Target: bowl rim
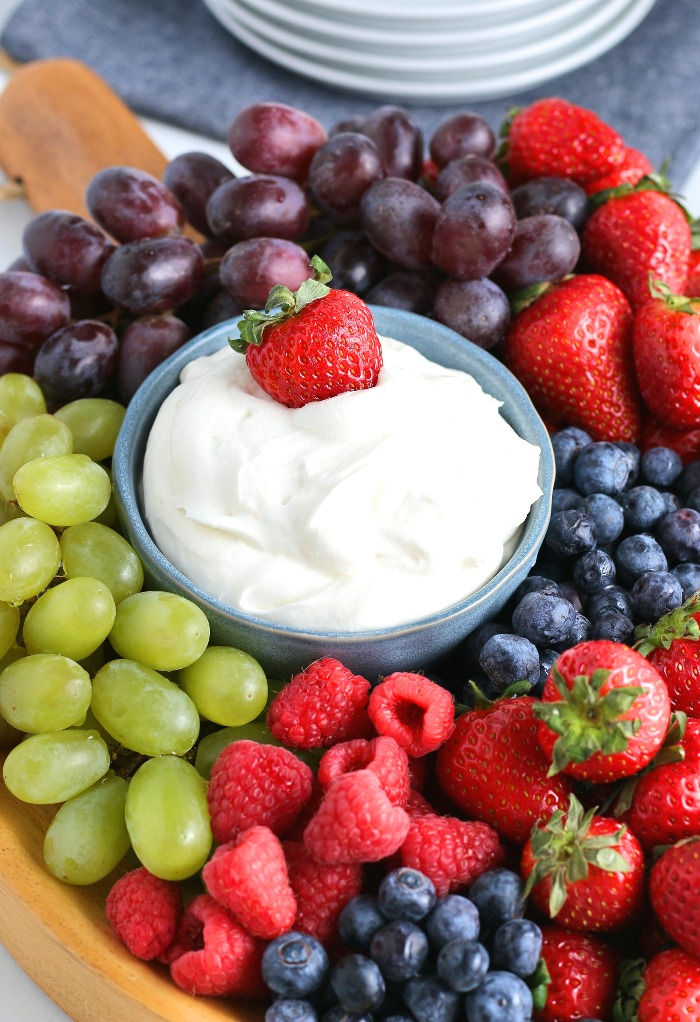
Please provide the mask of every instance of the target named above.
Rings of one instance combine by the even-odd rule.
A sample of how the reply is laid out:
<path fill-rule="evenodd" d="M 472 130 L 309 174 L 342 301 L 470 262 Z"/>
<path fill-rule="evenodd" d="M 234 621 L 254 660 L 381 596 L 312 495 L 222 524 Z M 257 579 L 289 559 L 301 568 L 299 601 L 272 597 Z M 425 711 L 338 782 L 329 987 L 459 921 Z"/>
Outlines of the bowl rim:
<path fill-rule="evenodd" d="M 186 591 L 209 612 L 262 634 L 287 635 L 293 640 L 326 641 L 351 645 L 396 638 L 433 628 L 478 608 L 498 593 L 539 549 L 549 523 L 555 466 L 549 434 L 524 387 L 505 365 L 488 352 L 441 323 L 414 313 L 369 303 L 379 335 L 392 336 L 402 324 L 417 343 L 404 340 L 423 354 L 421 329 L 429 334 L 427 342 L 438 340 L 449 347 L 452 361 L 459 363 L 467 354 L 474 368 L 477 381 L 487 393 L 492 393 L 479 376 L 483 374 L 505 394 L 493 396 L 502 403 L 501 412 L 510 425 L 508 401 L 530 419 L 532 436 L 522 438 L 540 448 L 538 484 L 542 492 L 530 509 L 514 552 L 497 574 L 470 596 L 428 616 L 398 625 L 362 631 L 319 631 L 276 623 L 248 614 L 222 602 L 196 585 L 162 553 L 151 536 L 142 512 L 138 481 L 147 437 L 161 403 L 178 383 L 183 368 L 195 358 L 212 354 L 226 346 L 228 336 L 235 331 L 239 318 L 223 321 L 194 337 L 158 366 L 143 382 L 130 401 L 116 441 L 112 461 L 115 502 L 129 541 L 134 546 L 134 533 L 139 544 L 135 549 L 145 568 L 167 575 L 178 588 Z M 161 393 L 161 400 L 153 407 L 153 388 Z M 470 372 L 462 366 L 440 360 L 440 364 Z"/>

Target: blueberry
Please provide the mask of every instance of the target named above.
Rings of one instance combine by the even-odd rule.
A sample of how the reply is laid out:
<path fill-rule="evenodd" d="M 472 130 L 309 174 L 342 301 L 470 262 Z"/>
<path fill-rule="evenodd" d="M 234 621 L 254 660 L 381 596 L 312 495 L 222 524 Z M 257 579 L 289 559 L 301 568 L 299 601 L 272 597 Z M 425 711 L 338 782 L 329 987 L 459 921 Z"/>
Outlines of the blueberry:
<path fill-rule="evenodd" d="M 641 456 L 639 449 L 636 445 L 625 441 L 616 441 L 615 444 L 625 455 L 628 461 L 629 467 L 629 475 L 627 483 L 627 487 L 634 485 L 639 475 L 640 470 Z"/>
<path fill-rule="evenodd" d="M 684 501 L 676 494 L 670 491 L 659 491 L 664 501 L 665 509 L 667 514 L 678 510 L 684 506 Z"/>
<path fill-rule="evenodd" d="M 327 1010 L 323 1015 L 321 1022 L 374 1022 L 372 1014 L 367 1014 L 351 1012 L 339 1005 L 335 1005 Z"/>
<path fill-rule="evenodd" d="M 700 485 L 700 460 L 696 460 L 685 466 L 678 480 L 675 488 L 679 494 L 683 497 L 687 496 L 693 490 Z"/>
<path fill-rule="evenodd" d="M 514 603 L 517 603 L 524 596 L 528 593 L 536 591 L 550 595 L 560 595 L 560 589 L 557 582 L 549 578 L 538 575 L 528 575 L 524 580 L 517 588 L 514 594 Z"/>
<path fill-rule="evenodd" d="M 399 867 L 386 875 L 382 880 L 377 891 L 377 898 L 380 910 L 387 919 L 392 920 L 403 919 L 418 923 L 435 905 L 437 897 L 433 882 L 424 874 L 418 870 L 408 867 Z"/>
<path fill-rule="evenodd" d="M 594 623 L 601 614 L 609 610 L 614 610 L 632 618 L 632 606 L 628 591 L 619 585 L 611 585 L 596 593 L 591 595 L 587 606 L 588 616 Z"/>
<path fill-rule="evenodd" d="M 566 427 L 553 434 L 551 441 L 554 454 L 556 473 L 556 487 L 567 487 L 573 480 L 573 469 L 576 459 L 583 448 L 591 444 L 592 439 L 588 433 L 577 427 Z"/>
<path fill-rule="evenodd" d="M 315 938 L 307 934 L 292 930 L 271 941 L 266 947 L 262 957 L 262 975 L 265 983 L 272 991 L 287 998 L 302 999 L 307 995 L 321 988 L 327 976 L 328 970 L 328 956 L 322 944 Z"/>
<path fill-rule="evenodd" d="M 361 954 L 352 953 L 344 956 L 332 967 L 330 974 L 330 984 L 343 1008 L 350 1012 L 363 1013 L 371 1012 L 383 1002 L 385 993 L 385 982 L 380 969 L 376 962 Z"/>
<path fill-rule="evenodd" d="M 510 634 L 494 635 L 483 648 L 479 662 L 481 667 L 502 692 L 509 685 L 520 680 L 527 680 L 534 684 L 539 679 L 539 654 L 536 646 L 525 636 Z"/>
<path fill-rule="evenodd" d="M 560 655 L 560 651 L 551 648 L 547 648 L 540 651 L 540 676 L 535 686 L 531 689 L 529 694 L 537 697 L 541 697 L 544 685 L 554 664 Z"/>
<path fill-rule="evenodd" d="M 436 976 L 425 975 L 409 979 L 404 988 L 403 995 L 404 1001 L 416 1022 L 455 1022 L 461 1006 L 461 996 L 445 984 Z"/>
<path fill-rule="evenodd" d="M 581 502 L 582 498 L 581 494 L 575 489 L 565 487 L 560 489 L 554 489 L 552 494 L 551 509 L 552 514 L 565 510 L 569 510 L 578 508 Z"/>
<path fill-rule="evenodd" d="M 268 1007 L 264 1015 L 265 1022 L 317 1022 L 318 1017 L 316 1011 L 311 1003 L 305 1000 L 285 998 L 279 998 Z"/>
<path fill-rule="evenodd" d="M 628 616 L 614 609 L 609 609 L 602 612 L 593 623 L 591 636 L 592 640 L 605 640 L 629 644 L 633 638 L 635 627 L 633 620 Z"/>
<path fill-rule="evenodd" d="M 487 949 L 478 941 L 456 938 L 443 946 L 438 955 L 436 965 L 437 974 L 444 983 L 453 990 L 460 992 L 466 992 L 474 989 L 478 986 L 489 969 L 490 959 Z"/>
<path fill-rule="evenodd" d="M 630 596 L 636 619 L 641 622 L 650 623 L 658 621 L 662 616 L 670 611 L 678 608 L 683 603 L 683 593 L 681 585 L 674 575 L 667 571 L 649 571 L 643 573 L 635 582 L 630 591 Z"/>
<path fill-rule="evenodd" d="M 574 607 L 576 611 L 582 613 L 584 608 L 582 597 L 574 582 L 563 582 L 559 584 L 560 595 L 569 601 Z"/>
<path fill-rule="evenodd" d="M 545 536 L 545 544 L 560 557 L 571 557 L 579 555 L 595 548 L 597 540 L 595 523 L 591 517 L 576 509 L 561 511 L 552 515 Z"/>
<path fill-rule="evenodd" d="M 501 867 L 484 873 L 473 882 L 468 893 L 469 899 L 476 905 L 481 919 L 482 931 L 492 931 L 509 919 L 521 917 L 525 908 L 524 891 L 524 882 L 518 874 L 511 870 Z"/>
<path fill-rule="evenodd" d="M 584 496 L 595 493 L 614 495 L 625 489 L 630 477 L 630 466 L 627 454 L 614 443 L 603 441 L 590 444 L 579 453 L 574 466 L 574 485 Z"/>
<path fill-rule="evenodd" d="M 515 632 L 528 639 L 537 646 L 543 647 L 567 641 L 576 623 L 576 612 L 572 604 L 562 597 L 550 596 L 534 592 L 527 594 L 519 603 L 514 611 L 512 621 Z"/>
<path fill-rule="evenodd" d="M 542 946 L 542 932 L 539 926 L 529 919 L 520 918 L 506 921 L 494 932 L 491 943 L 491 957 L 492 967 L 514 973 L 522 978 L 528 977 L 535 971 L 540 958 Z"/>
<path fill-rule="evenodd" d="M 601 493 L 593 493 L 580 500 L 578 507 L 579 510 L 593 519 L 596 529 L 596 538 L 599 546 L 607 545 L 616 541 L 622 533 L 624 528 L 624 515 L 621 505 L 614 497 Z"/>
<path fill-rule="evenodd" d="M 671 573 L 678 579 L 682 587 L 684 600 L 688 599 L 696 593 L 700 588 L 700 564 L 691 562 L 684 562 L 675 566 L 671 569 Z"/>
<path fill-rule="evenodd" d="M 696 511 L 700 511 L 700 485 L 689 493 L 682 505 Z M 675 508 L 670 510 L 676 510 Z"/>
<path fill-rule="evenodd" d="M 480 655 L 484 645 L 493 635 L 501 634 L 510 630 L 507 625 L 491 620 L 483 623 L 476 628 L 464 641 L 462 648 L 465 655 L 473 666 L 478 665 Z"/>
<path fill-rule="evenodd" d="M 471 900 L 462 895 L 456 894 L 446 894 L 439 898 L 434 907 L 424 921 L 424 927 L 431 944 L 438 949 L 448 942 L 458 937 L 473 941 L 478 937 L 480 925 L 479 914 L 478 910 Z"/>
<path fill-rule="evenodd" d="M 659 541 L 670 562 L 695 562 L 700 560 L 700 512 L 689 508 L 683 508 L 668 515 L 660 522 L 657 533 Z"/>
<path fill-rule="evenodd" d="M 573 567 L 573 575 L 576 585 L 586 594 L 593 594 L 615 583 L 616 575 L 616 569 L 614 560 L 605 550 L 595 549 L 584 554 L 578 558 Z"/>
<path fill-rule="evenodd" d="M 644 479 L 654 486 L 663 487 L 670 487 L 678 480 L 683 470 L 682 460 L 678 453 L 668 447 L 655 447 L 647 450 L 641 457 L 641 472 Z"/>
<path fill-rule="evenodd" d="M 349 900 L 340 912 L 337 925 L 339 934 L 344 943 L 350 948 L 357 951 L 368 951 L 373 935 L 388 922 L 380 910 L 377 897 L 367 894 L 360 894 Z"/>
<path fill-rule="evenodd" d="M 464 995 L 464 1005 L 466 1018 L 471 1022 L 527 1022 L 531 1019 L 533 1007 L 532 995 L 526 983 L 519 977 L 509 972 L 495 970 L 488 973 L 478 988 Z"/>
<path fill-rule="evenodd" d="M 652 530 L 664 516 L 666 512 L 666 502 L 660 491 L 651 486 L 645 485 L 638 485 L 620 495 L 620 502 L 622 506 L 626 525 L 629 530 L 639 532 Z"/>
<path fill-rule="evenodd" d="M 386 980 L 405 981 L 418 974 L 426 960 L 429 948 L 427 936 L 417 925 L 405 920 L 398 920 L 387 923 L 375 933 L 370 944 L 370 955 L 379 966 Z"/>
<path fill-rule="evenodd" d="M 646 533 L 641 533 L 626 538 L 619 543 L 615 554 L 618 576 L 623 585 L 631 586 L 638 577 L 646 571 L 665 571 L 669 565 L 666 556 L 660 544 L 650 535 Z"/>
<path fill-rule="evenodd" d="M 584 615 L 576 612 L 574 624 L 571 631 L 565 640 L 555 645 L 556 649 L 561 652 L 577 644 L 588 640 L 591 636 L 592 625 L 589 619 Z"/>

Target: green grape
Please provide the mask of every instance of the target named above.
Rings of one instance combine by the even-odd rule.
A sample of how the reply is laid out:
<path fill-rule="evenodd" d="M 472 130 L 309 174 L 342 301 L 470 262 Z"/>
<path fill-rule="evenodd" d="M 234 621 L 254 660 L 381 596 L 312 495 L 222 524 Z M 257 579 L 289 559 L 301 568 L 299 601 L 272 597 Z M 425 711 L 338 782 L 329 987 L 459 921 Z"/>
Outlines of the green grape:
<path fill-rule="evenodd" d="M 196 707 L 190 698 L 178 686 L 150 668 L 131 660 L 124 659 L 108 661 L 93 678 L 91 709 L 101 725 L 123 745 L 136 752 L 149 756 L 158 756 L 169 753 L 182 755 L 190 750 L 198 738 L 200 722 Z"/>
<path fill-rule="evenodd" d="M 116 605 L 128 596 L 141 591 L 144 581 L 144 574 L 141 562 L 133 547 L 115 530 L 93 521 L 70 527 L 64 530 L 60 538 L 60 545 L 63 569 L 67 577 L 90 576 L 98 579 L 109 587 Z"/>
<path fill-rule="evenodd" d="M 101 646 L 109 633 L 115 619 L 116 607 L 109 588 L 96 578 L 79 576 L 62 582 L 46 590 L 36 601 L 27 613 L 23 628 L 23 639 L 29 653 L 50 652 L 59 653 L 76 661 L 81 661 Z"/>
<path fill-rule="evenodd" d="M 7 787 L 14 796 L 22 801 L 34 804 L 49 804 L 63 802 L 88 788 L 106 774 L 110 766 L 110 757 L 108 748 L 97 732 L 88 730 L 67 729 L 59 731 L 32 735 L 21 742 L 8 753 L 3 768 L 3 776 Z"/>
<path fill-rule="evenodd" d="M 136 660 L 158 671 L 176 671 L 188 666 L 200 657 L 206 648 L 210 637 L 209 623 L 204 613 L 196 604 L 181 596 L 162 591 L 150 590 L 134 594 L 118 604 L 116 617 L 109 641 L 120 656 Z"/>
<path fill-rule="evenodd" d="M 0 449 L 0 494 L 6 501 L 14 501 L 16 497 L 13 482 L 16 473 L 24 464 L 37 459 L 71 454 L 73 449 L 73 438 L 70 429 L 54 415 L 42 414 L 23 419 L 12 427 Z"/>
<path fill-rule="evenodd" d="M 12 420 L 4 411 L 0 410 L 0 448 L 2 445 L 6 437 L 14 424 Z"/>
<path fill-rule="evenodd" d="M 69 427 L 73 436 L 73 452 L 85 454 L 95 461 L 104 461 L 112 456 L 114 445 L 126 411 L 124 405 L 106 398 L 81 398 L 67 404 L 56 411 L 55 415 Z"/>
<path fill-rule="evenodd" d="M 4 671 L 6 667 L 27 655 L 25 648 L 19 644 L 13 644 L 0 659 L 0 674 Z"/>
<path fill-rule="evenodd" d="M 117 523 L 118 515 L 116 502 L 113 490 L 110 494 L 109 499 L 105 507 L 92 521 L 103 525 L 107 527 L 112 527 Z"/>
<path fill-rule="evenodd" d="M 17 744 L 24 736 L 24 732 L 15 728 L 11 725 L 0 714 L 0 748 L 5 749 L 9 748 Z M 11 664 L 25 656 L 26 652 L 22 646 L 15 644 L 0 658 L 0 675 Z"/>
<path fill-rule="evenodd" d="M 17 518 L 27 517 L 24 512 L 15 501 L 7 501 L 0 496 L 0 525 Z"/>
<path fill-rule="evenodd" d="M 212 836 L 206 795 L 207 784 L 194 767 L 185 760 L 172 756 L 163 756 L 144 762 L 132 777 L 126 799 L 126 823 L 133 848 L 141 863 L 154 875 L 167 880 L 182 880 L 197 873 L 206 861 L 211 850 Z"/>
<path fill-rule="evenodd" d="M 18 607 L 12 605 L 5 602 L 0 602 L 0 657 L 4 657 L 5 655 L 15 642 L 19 628 L 20 620 L 20 613 Z"/>
<path fill-rule="evenodd" d="M 104 468 L 84 454 L 67 454 L 61 456 L 38 458 L 23 465 L 15 474 L 13 483 L 17 501 L 26 513 L 36 519 L 55 526 L 69 526 L 92 520 L 104 510 L 109 501 L 111 493 L 111 483 L 109 475 Z"/>
<path fill-rule="evenodd" d="M 215 723 L 226 726 L 236 726 L 245 724 L 259 716 L 265 706 L 267 695 L 267 679 L 259 663 L 251 656 L 240 649 L 222 646 L 209 646 L 194 663 L 179 672 L 180 687 L 192 698 L 201 716 Z"/>
<path fill-rule="evenodd" d="M 0 676 L 0 712 L 11 725 L 23 731 L 33 733 L 57 731 L 83 722 L 91 700 L 91 688 L 90 677 L 80 665 L 67 657 L 51 653 L 38 653 L 21 658 L 6 668 Z"/>
<path fill-rule="evenodd" d="M 46 402 L 40 387 L 31 376 L 19 373 L 7 373 L 0 376 L 0 409 L 15 423 L 26 417 L 46 413 Z"/>
<path fill-rule="evenodd" d="M 43 592 L 55 576 L 60 564 L 60 550 L 58 538 L 48 524 L 25 517 L 12 520 L 0 526 L 0 600 L 16 605 Z"/>
<path fill-rule="evenodd" d="M 208 781 L 212 765 L 222 750 L 233 742 L 241 740 L 254 741 L 261 744 L 268 744 L 279 746 L 283 744 L 274 738 L 266 724 L 265 719 L 261 718 L 237 727 L 224 727 L 205 736 L 198 742 L 194 768 Z M 314 770 L 316 770 L 321 756 L 325 750 L 310 750 L 290 749 L 290 751 Z"/>
<path fill-rule="evenodd" d="M 88 708 L 83 724 L 80 726 L 85 730 L 92 730 L 97 731 L 109 749 L 112 750 L 118 748 L 120 744 L 115 737 L 110 734 L 96 718 L 91 708 Z"/>
<path fill-rule="evenodd" d="M 59 809 L 48 828 L 43 843 L 44 860 L 50 872 L 60 880 L 75 885 L 88 885 L 103 879 L 115 868 L 131 847 L 125 819 L 125 810 L 128 782 L 110 772 L 94 785 L 65 802 Z"/>

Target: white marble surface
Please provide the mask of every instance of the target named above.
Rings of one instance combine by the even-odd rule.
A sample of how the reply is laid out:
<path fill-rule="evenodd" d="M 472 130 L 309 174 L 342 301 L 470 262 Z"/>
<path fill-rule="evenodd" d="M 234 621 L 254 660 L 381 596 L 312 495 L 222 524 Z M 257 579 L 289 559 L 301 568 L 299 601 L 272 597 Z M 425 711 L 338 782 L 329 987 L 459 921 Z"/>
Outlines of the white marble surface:
<path fill-rule="evenodd" d="M 73 1022 L 39 987 L 35 985 L 0 944 L 0 1022 Z M 145 120 L 144 125 L 166 156 L 173 157 L 179 153 L 195 149 L 209 152 L 229 165 L 233 165 L 231 154 L 226 145 L 150 120 Z M 21 234 L 31 215 L 29 207 L 21 200 L 4 201 L 0 206 L 0 269 L 5 269 L 21 252 Z M 700 212 L 700 164 L 681 189 L 691 213 L 697 216 Z M 12 10 L 21 0 L 0 0 L 0 28 L 4 23 Z M 0 92 L 7 78 L 0 70 Z M 95 1021 L 103 1022 L 96 1005 Z"/>

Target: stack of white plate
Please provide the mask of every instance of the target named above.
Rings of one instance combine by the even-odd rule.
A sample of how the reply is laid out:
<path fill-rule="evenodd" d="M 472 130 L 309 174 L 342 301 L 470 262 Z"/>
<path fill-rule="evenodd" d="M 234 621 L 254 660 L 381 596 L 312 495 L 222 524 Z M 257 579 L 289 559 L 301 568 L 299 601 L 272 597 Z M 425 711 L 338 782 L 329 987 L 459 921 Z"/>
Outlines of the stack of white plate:
<path fill-rule="evenodd" d="M 240 42 L 277 64 L 309 78 L 351 92 L 374 98 L 434 103 L 495 98 L 527 89 L 584 65 L 616 45 L 637 26 L 656 0 L 203 0 L 212 13 Z"/>

